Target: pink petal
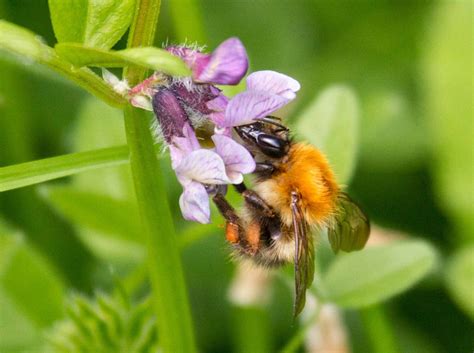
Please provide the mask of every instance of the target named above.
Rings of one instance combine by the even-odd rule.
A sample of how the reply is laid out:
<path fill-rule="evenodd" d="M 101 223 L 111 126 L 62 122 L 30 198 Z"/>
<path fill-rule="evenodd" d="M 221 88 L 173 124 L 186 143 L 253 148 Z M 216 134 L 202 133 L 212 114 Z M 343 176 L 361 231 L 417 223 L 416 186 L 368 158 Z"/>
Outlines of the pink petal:
<path fill-rule="evenodd" d="M 197 182 L 192 182 L 185 186 L 184 190 L 179 200 L 180 207 L 184 218 L 188 220 L 194 221 L 202 223 L 210 223 L 210 208 L 208 195 L 204 186 Z"/>
<path fill-rule="evenodd" d="M 181 163 L 185 155 L 185 153 L 179 148 L 174 145 L 169 145 L 172 168 L 175 170 Z"/>
<path fill-rule="evenodd" d="M 288 99 L 278 95 L 269 94 L 262 91 L 246 91 L 237 95 L 231 100 L 227 106 L 225 116 L 225 120 L 220 127 L 230 127 L 248 124 L 268 115 L 280 108 L 289 102 Z"/>
<path fill-rule="evenodd" d="M 175 169 L 178 167 L 185 155 L 189 154 L 191 152 L 200 148 L 200 146 L 194 131 L 189 123 L 185 123 L 183 129 L 183 136 L 185 137 L 175 136 L 173 138 L 173 144 L 169 145 L 171 158 L 172 162 L 172 168 Z"/>
<path fill-rule="evenodd" d="M 229 99 L 224 95 L 220 93 L 219 92 L 217 97 L 207 102 L 206 105 L 209 109 L 217 112 L 224 111 L 227 106 Z"/>
<path fill-rule="evenodd" d="M 225 119 L 225 110 L 229 101 L 227 97 L 222 94 L 218 93 L 220 94 L 215 98 L 211 100 L 206 103 L 207 108 L 213 112 L 209 114 L 209 117 L 214 124 L 218 126 L 222 126 L 221 125 Z"/>
<path fill-rule="evenodd" d="M 236 84 L 241 80 L 247 71 L 248 67 L 248 60 L 245 48 L 240 40 L 234 37 L 235 38 L 229 38 L 218 46 L 211 55 L 210 60 L 204 60 L 196 61 L 193 67 L 193 78 L 199 82 L 221 84 L 231 85 Z"/>
<path fill-rule="evenodd" d="M 206 66 L 210 59 L 211 54 L 205 54 L 198 51 L 198 50 L 182 46 L 170 46 L 165 49 L 172 54 L 181 58 L 187 65 L 191 69 L 195 68 L 196 66 L 200 67 L 201 66 Z"/>
<path fill-rule="evenodd" d="M 184 157 L 179 165 L 175 170 L 179 180 L 185 186 L 192 181 L 197 181 L 206 184 L 226 184 L 230 182 L 226 174 L 224 162 L 220 156 L 211 150 L 199 149 L 188 154 Z"/>
<path fill-rule="evenodd" d="M 290 100 L 294 99 L 296 95 L 295 93 L 300 89 L 300 85 L 298 81 L 286 75 L 274 71 L 267 70 L 263 71 L 258 71 L 253 73 L 248 76 L 246 80 L 247 86 L 247 90 L 263 91 L 270 94 L 275 94 L 281 96 Z"/>
<path fill-rule="evenodd" d="M 234 184 L 240 184 L 243 180 L 243 174 L 252 173 L 255 169 L 255 162 L 249 151 L 231 138 L 223 135 L 213 135 L 212 138 L 216 147 L 216 153 L 220 155 L 224 162 L 227 174 L 230 181 Z"/>

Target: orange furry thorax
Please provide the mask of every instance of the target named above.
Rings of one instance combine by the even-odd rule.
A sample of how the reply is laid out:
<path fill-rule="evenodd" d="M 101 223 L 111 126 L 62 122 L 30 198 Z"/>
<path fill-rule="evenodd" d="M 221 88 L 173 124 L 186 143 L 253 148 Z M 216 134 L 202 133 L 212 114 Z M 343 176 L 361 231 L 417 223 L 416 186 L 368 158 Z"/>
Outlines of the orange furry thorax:
<path fill-rule="evenodd" d="M 301 207 L 303 211 L 306 222 L 310 225 L 324 225 L 335 212 L 337 195 L 339 191 L 339 187 L 337 183 L 333 172 L 326 158 L 319 150 L 308 144 L 304 143 L 293 143 L 287 155 L 278 166 L 277 170 L 271 178 L 257 183 L 255 189 L 265 201 L 280 213 L 282 221 L 288 226 L 292 224 L 291 201 L 291 195 L 292 191 L 298 192 L 301 197 Z"/>

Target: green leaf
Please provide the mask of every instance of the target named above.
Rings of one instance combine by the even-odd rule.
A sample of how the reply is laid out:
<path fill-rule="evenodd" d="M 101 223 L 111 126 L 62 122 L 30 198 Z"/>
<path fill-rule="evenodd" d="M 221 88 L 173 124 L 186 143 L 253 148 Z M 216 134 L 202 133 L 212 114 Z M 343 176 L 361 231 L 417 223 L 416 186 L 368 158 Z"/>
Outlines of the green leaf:
<path fill-rule="evenodd" d="M 76 187 L 66 186 L 51 186 L 41 188 L 41 193 L 58 212 L 77 226 L 91 230 L 94 232 L 81 232 L 80 237 L 99 257 L 111 260 L 130 261 L 134 262 L 143 258 L 144 252 L 142 235 L 137 208 L 131 201 L 120 200 L 93 192 L 80 190 Z"/>
<path fill-rule="evenodd" d="M 421 125 L 414 111 L 413 104 L 407 94 L 393 89 L 380 89 L 364 98 L 364 107 L 361 117 L 360 142 L 360 155 L 364 166 L 370 169 L 375 169 L 389 173 L 393 171 L 414 170 L 425 164 L 428 151 L 427 147 L 426 132 Z M 404 143 L 399 143 L 402 136 Z"/>
<path fill-rule="evenodd" d="M 440 207 L 446 211 L 454 223 L 461 242 L 474 242 L 474 165 L 472 157 L 473 145 L 472 135 L 474 123 L 473 99 L 474 89 L 473 53 L 472 26 L 472 19 L 474 15 L 474 8 L 470 1 L 441 1 L 435 11 L 425 41 L 426 45 L 422 63 L 422 86 L 426 105 L 427 119 L 426 140 L 431 143 L 434 179 Z"/>
<path fill-rule="evenodd" d="M 0 351 L 15 350 L 25 349 L 37 345 L 40 339 L 39 326 L 29 318 L 25 314 L 7 294 L 4 289 L 0 286 Z M 21 238 L 21 234 L 8 228 L 1 218 L 0 220 L 0 279 L 2 273 L 10 267 L 10 258 L 14 255 L 15 249 L 15 240 Z"/>
<path fill-rule="evenodd" d="M 65 288 L 61 279 L 51 266 L 43 257 L 27 244 L 22 234 L 9 229 L 0 218 L 0 348 L 1 352 L 6 347 L 13 349 L 25 348 L 38 343 L 40 330 L 50 325 L 55 320 L 62 316 L 62 307 Z"/>
<path fill-rule="evenodd" d="M 127 146 L 113 147 L 63 155 L 4 167 L 0 167 L 0 192 L 23 187 L 91 170 L 128 163 L 129 152 Z"/>
<path fill-rule="evenodd" d="M 131 23 L 134 15 L 136 0 L 49 0 L 49 5 L 54 31 L 58 42 L 73 42 L 82 43 L 88 46 L 106 49 L 111 48 L 124 34 Z"/>
<path fill-rule="evenodd" d="M 40 37 L 26 29 L 3 20 L 0 20 L 0 52 L 5 51 L 20 57 L 25 64 L 31 64 L 31 60 L 47 66 L 72 80 L 82 87 L 111 105 L 121 107 L 126 103 L 125 99 L 117 93 L 92 71 L 86 68 L 76 69 L 68 62 L 58 57 L 55 51 L 50 47 L 44 44 Z"/>
<path fill-rule="evenodd" d="M 100 293 L 91 299 L 76 295 L 69 299 L 66 309 L 67 317 L 58 323 L 47 333 L 49 343 L 47 352 L 54 353 L 77 353 L 90 352 L 113 353 L 119 352 L 134 353 L 150 353 L 159 351 L 156 321 L 152 312 L 150 300 L 146 298 L 138 302 L 133 302 L 124 292 L 122 295 L 108 296 Z M 120 293 L 120 288 L 116 291 Z"/>
<path fill-rule="evenodd" d="M 295 128 L 297 135 L 311 143 L 323 151 L 326 155 L 330 163 L 333 167 L 338 181 L 343 184 L 349 182 L 355 165 L 357 145 L 359 110 L 357 99 L 353 91 L 348 87 L 340 85 L 336 85 L 328 88 L 318 95 L 314 100 L 301 114 L 297 120 Z"/>
<path fill-rule="evenodd" d="M 474 246 L 468 246 L 470 247 L 463 248 L 456 252 L 449 262 L 445 274 L 445 280 L 451 295 L 458 305 L 474 320 L 474 281 L 473 283 L 474 275 Z"/>
<path fill-rule="evenodd" d="M 419 241 L 410 241 L 379 247 L 369 248 L 360 252 L 338 257 L 331 265 L 323 277 L 322 286 L 325 291 L 326 299 L 346 308 L 358 308 L 381 302 L 409 288 L 427 274 L 434 266 L 436 257 L 434 249 L 427 243 Z"/>
<path fill-rule="evenodd" d="M 129 165 L 114 166 L 73 175 L 70 187 L 45 188 L 43 194 L 56 211 L 73 223 L 77 229 L 77 233 L 80 238 L 96 256 L 108 262 L 121 265 L 135 263 L 143 258 L 143 247 L 139 242 L 140 232 L 136 230 L 138 221 L 138 215 L 134 207 L 135 200 Z M 94 98 L 86 99 L 79 110 L 77 122 L 71 134 L 72 148 L 79 151 L 125 143 L 124 124 L 119 110 L 108 106 Z M 125 212 L 121 213 L 121 207 Z"/>
<path fill-rule="evenodd" d="M 86 151 L 92 148 L 101 148 L 113 145 L 120 145 L 126 143 L 123 120 L 120 110 L 108 106 L 95 98 L 91 98 L 84 101 L 83 105 L 79 109 L 77 122 L 71 134 L 72 148 L 76 151 Z M 74 187 L 90 192 L 94 192 L 110 196 L 114 198 L 126 200 L 134 200 L 133 184 L 131 178 L 129 165 L 121 165 L 79 174 L 75 175 L 72 179 Z"/>
<path fill-rule="evenodd" d="M 123 67 L 131 65 L 135 65 L 166 73 L 175 76 L 190 76 L 191 72 L 181 59 L 171 54 L 165 50 L 153 47 L 147 47 L 133 48 L 117 51 L 110 51 L 87 47 L 74 43 L 60 43 L 55 46 L 56 52 L 62 57 L 77 66 Z"/>

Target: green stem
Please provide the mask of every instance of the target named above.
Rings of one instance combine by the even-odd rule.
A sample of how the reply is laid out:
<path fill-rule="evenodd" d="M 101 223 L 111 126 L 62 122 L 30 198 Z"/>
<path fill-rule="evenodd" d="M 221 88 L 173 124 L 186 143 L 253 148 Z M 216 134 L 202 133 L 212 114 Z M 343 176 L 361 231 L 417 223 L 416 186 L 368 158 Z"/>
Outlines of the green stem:
<path fill-rule="evenodd" d="M 28 186 L 94 169 L 123 164 L 128 163 L 129 155 L 129 151 L 127 146 L 119 146 L 115 147 L 107 148 L 63 155 L 4 167 L 0 167 L 0 192 Z"/>
<path fill-rule="evenodd" d="M 52 59 L 52 60 L 42 63 L 70 79 L 95 96 L 113 107 L 122 108 L 127 104 L 126 99 L 116 92 L 91 70 L 87 68 L 75 68 L 69 63 L 56 57 L 56 53 Z"/>
<path fill-rule="evenodd" d="M 170 209 L 167 201 L 164 179 L 159 167 L 150 130 L 149 120 L 146 113 L 131 107 L 126 107 L 124 111 L 126 134 L 130 152 L 130 161 L 139 210 L 141 215 L 144 233 L 147 243 L 147 262 L 149 275 L 152 287 L 152 300 L 156 315 L 161 347 L 164 353 L 196 352 L 189 304 L 186 291 L 183 271 L 179 253 L 178 244 Z M 136 11 L 128 42 L 128 48 L 139 46 L 147 46 L 152 45 L 159 12 L 160 0 L 142 0 L 137 2 Z M 125 78 L 133 85 L 144 79 L 146 70 L 134 67 L 125 71 Z"/>
<path fill-rule="evenodd" d="M 375 305 L 365 309 L 361 310 L 360 313 L 368 337 L 371 343 L 373 352 L 395 353 L 399 353 L 399 352 L 393 332 L 389 322 L 381 305 Z"/>

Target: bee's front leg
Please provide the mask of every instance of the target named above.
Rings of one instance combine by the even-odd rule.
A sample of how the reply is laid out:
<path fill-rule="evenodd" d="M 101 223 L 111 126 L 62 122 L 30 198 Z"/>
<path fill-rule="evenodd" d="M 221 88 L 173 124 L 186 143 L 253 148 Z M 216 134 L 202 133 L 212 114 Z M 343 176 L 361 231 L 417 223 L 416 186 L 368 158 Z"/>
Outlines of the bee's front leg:
<path fill-rule="evenodd" d="M 213 200 L 219 211 L 226 221 L 226 230 L 225 232 L 227 241 L 232 244 L 236 244 L 239 243 L 241 237 L 240 236 L 241 229 L 240 224 L 240 219 L 235 210 L 228 202 L 225 198 L 221 193 L 218 193 L 213 196 Z"/>
<path fill-rule="evenodd" d="M 252 206 L 254 208 L 259 211 L 265 216 L 271 218 L 275 216 L 275 214 L 272 207 L 267 204 L 266 201 L 261 198 L 255 191 L 248 189 L 243 182 L 241 184 L 235 185 L 236 190 L 241 193 L 244 198 L 245 202 Z"/>

